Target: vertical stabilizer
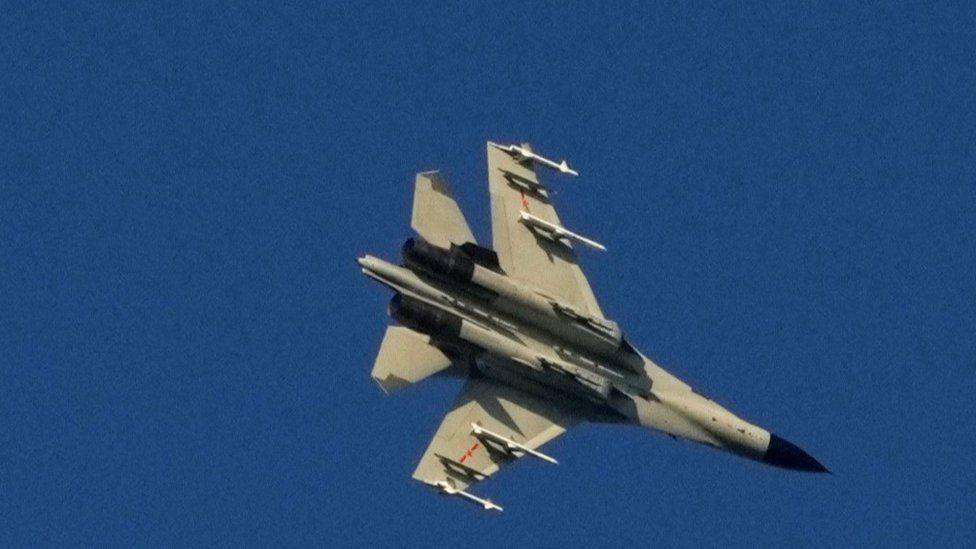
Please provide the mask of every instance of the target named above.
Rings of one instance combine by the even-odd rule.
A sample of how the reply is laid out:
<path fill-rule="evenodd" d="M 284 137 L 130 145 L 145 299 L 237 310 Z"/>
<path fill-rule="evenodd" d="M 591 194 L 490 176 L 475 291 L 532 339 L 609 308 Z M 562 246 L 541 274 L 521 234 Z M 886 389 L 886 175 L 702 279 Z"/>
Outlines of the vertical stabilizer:
<path fill-rule="evenodd" d="M 461 245 L 467 242 L 477 243 L 460 209 L 450 192 L 445 181 L 437 171 L 418 173 L 415 182 L 415 189 L 411 225 L 414 230 L 427 241 L 443 248 L 450 248 L 452 244 Z"/>

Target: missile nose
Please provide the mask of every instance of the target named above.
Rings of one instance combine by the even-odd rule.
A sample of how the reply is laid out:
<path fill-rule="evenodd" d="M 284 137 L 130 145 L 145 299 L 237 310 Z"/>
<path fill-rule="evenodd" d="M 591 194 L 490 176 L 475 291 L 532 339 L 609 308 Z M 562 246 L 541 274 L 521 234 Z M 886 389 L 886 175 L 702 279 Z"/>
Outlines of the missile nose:
<path fill-rule="evenodd" d="M 367 255 L 363 255 L 365 256 L 358 257 L 356 261 L 358 265 L 364 268 L 369 268 L 370 261 L 369 260 L 369 256 Z"/>
<path fill-rule="evenodd" d="M 762 459 L 766 463 L 777 467 L 808 472 L 829 473 L 828 469 L 810 455 L 792 443 L 770 432 L 770 440 L 769 445 Z"/>

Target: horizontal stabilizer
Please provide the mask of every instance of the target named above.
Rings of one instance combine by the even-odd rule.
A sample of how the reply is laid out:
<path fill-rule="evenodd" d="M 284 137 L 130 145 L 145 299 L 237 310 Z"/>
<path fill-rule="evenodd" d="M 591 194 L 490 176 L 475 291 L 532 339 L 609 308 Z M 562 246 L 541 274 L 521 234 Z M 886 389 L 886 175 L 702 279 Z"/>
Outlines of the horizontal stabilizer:
<path fill-rule="evenodd" d="M 412 228 L 428 242 L 443 248 L 450 248 L 451 244 L 461 245 L 468 242 L 475 243 L 475 239 L 459 207 L 450 192 L 446 182 L 437 171 L 418 173 L 416 179 L 411 224 Z"/>
<path fill-rule="evenodd" d="M 451 366 L 451 359 L 439 349 L 431 344 L 429 336 L 422 334 L 401 326 L 390 326 L 387 330 L 379 350 L 371 375 L 385 393 L 391 394 L 402 388 L 420 381 Z"/>

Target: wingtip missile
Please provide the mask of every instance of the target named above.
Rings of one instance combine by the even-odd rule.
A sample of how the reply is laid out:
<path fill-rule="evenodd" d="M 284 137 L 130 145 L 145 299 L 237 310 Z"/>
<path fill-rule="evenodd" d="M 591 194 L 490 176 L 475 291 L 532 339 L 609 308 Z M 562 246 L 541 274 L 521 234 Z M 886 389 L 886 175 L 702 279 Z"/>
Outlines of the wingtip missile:
<path fill-rule="evenodd" d="M 532 151 L 525 146 L 512 145 L 502 145 L 488 141 L 490 145 L 511 155 L 516 161 L 520 163 L 532 161 L 564 174 L 575 176 L 580 174 L 569 167 L 568 163 L 565 159 L 558 163 L 552 160 L 542 156 Z"/>
<path fill-rule="evenodd" d="M 503 508 L 499 505 L 486 498 L 482 498 L 471 493 L 455 487 L 444 481 L 439 481 L 434 484 L 440 490 L 442 494 L 449 495 L 455 495 L 473 503 L 479 504 L 486 510 L 495 510 L 502 512 Z"/>

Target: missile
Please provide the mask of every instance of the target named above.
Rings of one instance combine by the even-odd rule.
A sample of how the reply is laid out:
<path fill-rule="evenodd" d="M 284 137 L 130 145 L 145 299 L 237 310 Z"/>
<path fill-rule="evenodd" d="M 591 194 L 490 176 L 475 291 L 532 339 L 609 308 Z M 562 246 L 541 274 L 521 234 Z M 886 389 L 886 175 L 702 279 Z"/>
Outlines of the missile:
<path fill-rule="evenodd" d="M 439 481 L 434 485 L 441 490 L 441 493 L 448 495 L 455 495 L 477 504 L 482 505 L 485 510 L 496 510 L 500 512 L 504 510 L 502 507 L 487 499 L 479 497 L 469 492 L 457 488 L 444 481 Z"/>
<path fill-rule="evenodd" d="M 520 163 L 528 161 L 533 161 L 559 172 L 570 175 L 578 176 L 578 173 L 570 168 L 565 159 L 558 163 L 533 152 L 527 148 L 514 145 L 502 145 L 494 143 L 489 143 L 494 147 L 510 154 Z"/>
<path fill-rule="evenodd" d="M 557 460 L 543 453 L 516 442 L 499 434 L 493 432 L 477 424 L 471 424 L 473 436 L 493 441 L 502 445 L 508 452 L 516 455 L 521 454 L 527 454 L 547 462 L 558 465 Z"/>
<path fill-rule="evenodd" d="M 568 238 L 582 243 L 592 248 L 602 251 L 606 251 L 606 248 L 601 244 L 555 224 L 542 219 L 523 210 L 524 211 L 520 211 L 519 221 L 528 226 L 541 230 L 550 234 L 555 238 Z"/>

